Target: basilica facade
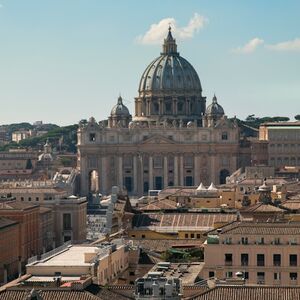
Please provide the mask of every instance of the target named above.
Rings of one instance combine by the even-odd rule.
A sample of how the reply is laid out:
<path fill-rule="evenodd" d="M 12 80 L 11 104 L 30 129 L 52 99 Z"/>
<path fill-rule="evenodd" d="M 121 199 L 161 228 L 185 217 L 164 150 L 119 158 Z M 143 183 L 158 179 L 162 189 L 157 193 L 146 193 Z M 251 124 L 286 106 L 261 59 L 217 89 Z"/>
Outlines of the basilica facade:
<path fill-rule="evenodd" d="M 110 194 L 112 186 L 116 185 L 127 190 L 130 195 L 140 196 L 148 193 L 148 190 L 160 190 L 168 186 L 190 186 L 197 185 L 201 182 L 207 185 L 212 182 L 216 184 L 225 183 L 227 177 L 238 168 L 239 142 L 239 129 L 237 123 L 227 118 L 215 95 L 210 103 L 206 106 L 206 98 L 202 94 L 202 86 L 197 73 L 191 64 L 178 53 L 176 42 L 169 28 L 160 56 L 151 62 L 143 73 L 139 84 L 138 95 L 135 99 L 135 111 L 133 117 L 124 104 L 120 95 L 108 119 L 97 122 L 92 116 L 87 123 L 80 123 L 78 131 L 78 166 L 80 170 L 81 186 L 81 195 L 87 195 L 91 192 L 99 192 L 103 194 Z"/>

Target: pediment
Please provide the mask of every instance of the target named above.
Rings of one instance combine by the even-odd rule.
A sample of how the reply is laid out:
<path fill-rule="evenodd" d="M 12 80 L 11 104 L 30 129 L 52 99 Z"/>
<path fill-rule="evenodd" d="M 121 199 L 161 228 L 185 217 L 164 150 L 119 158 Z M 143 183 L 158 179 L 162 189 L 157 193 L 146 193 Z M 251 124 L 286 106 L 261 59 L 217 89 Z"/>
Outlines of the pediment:
<path fill-rule="evenodd" d="M 228 119 L 223 119 L 219 120 L 215 126 L 215 128 L 221 129 L 224 128 L 224 129 L 227 128 L 227 129 L 229 128 L 231 129 L 236 128 L 236 127 L 233 121 L 232 121 Z"/>
<path fill-rule="evenodd" d="M 176 143 L 172 140 L 166 137 L 159 135 L 156 135 L 152 136 L 143 141 L 142 144 L 171 144 L 169 143 L 174 144 Z"/>

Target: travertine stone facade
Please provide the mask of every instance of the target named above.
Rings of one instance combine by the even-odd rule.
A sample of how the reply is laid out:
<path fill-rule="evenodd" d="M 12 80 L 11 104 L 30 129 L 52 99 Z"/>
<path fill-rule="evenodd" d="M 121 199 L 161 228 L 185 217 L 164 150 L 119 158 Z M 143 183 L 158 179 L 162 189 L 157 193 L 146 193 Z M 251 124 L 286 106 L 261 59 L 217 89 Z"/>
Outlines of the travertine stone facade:
<path fill-rule="evenodd" d="M 169 34 L 165 40 L 162 55 L 149 65 L 142 76 L 139 87 L 139 95 L 136 99 L 135 112 L 133 119 L 119 96 L 117 105 L 113 107 L 110 118 L 98 123 L 93 117 L 86 123 L 81 123 L 78 132 L 78 167 L 81 173 L 81 194 L 86 195 L 90 192 L 110 193 L 112 185 L 116 185 L 126 188 L 129 194 L 140 196 L 153 189 L 159 190 L 167 186 L 180 185 L 192 186 L 198 185 L 201 180 L 204 184 L 217 183 L 225 183 L 226 177 L 237 169 L 237 165 L 239 149 L 239 130 L 235 121 L 231 121 L 225 116 L 223 108 L 219 105 L 215 96 L 210 104 L 206 109 L 206 98 L 202 96 L 202 88 L 197 74 L 193 67 L 183 58 L 178 54 L 176 44 L 169 29 Z"/>

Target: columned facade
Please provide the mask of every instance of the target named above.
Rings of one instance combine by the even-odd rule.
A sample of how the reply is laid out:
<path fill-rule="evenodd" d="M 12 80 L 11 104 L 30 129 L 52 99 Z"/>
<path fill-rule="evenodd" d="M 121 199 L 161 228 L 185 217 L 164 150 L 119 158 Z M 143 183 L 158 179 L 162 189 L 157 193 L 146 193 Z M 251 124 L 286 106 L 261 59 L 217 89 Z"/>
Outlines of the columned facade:
<path fill-rule="evenodd" d="M 141 196 L 147 194 L 149 190 L 159 190 L 169 186 L 198 186 L 200 182 L 208 185 L 212 182 L 218 184 L 226 179 L 226 175 L 233 172 L 239 167 L 237 164 L 239 152 L 239 130 L 235 121 L 227 119 L 222 107 L 214 96 L 210 105 L 206 108 L 206 97 L 202 96 L 202 87 L 197 73 L 193 66 L 177 52 L 177 46 L 170 29 L 163 44 L 161 55 L 151 62 L 142 74 L 138 90 L 138 95 L 135 99 L 135 111 L 132 118 L 128 108 L 123 104 L 123 100 L 120 95 L 107 120 L 97 122 L 93 117 L 87 122 L 80 122 L 78 132 L 78 166 L 81 176 L 81 194 L 86 195 L 94 193 L 110 194 L 113 184 L 126 189 L 129 195 Z"/>

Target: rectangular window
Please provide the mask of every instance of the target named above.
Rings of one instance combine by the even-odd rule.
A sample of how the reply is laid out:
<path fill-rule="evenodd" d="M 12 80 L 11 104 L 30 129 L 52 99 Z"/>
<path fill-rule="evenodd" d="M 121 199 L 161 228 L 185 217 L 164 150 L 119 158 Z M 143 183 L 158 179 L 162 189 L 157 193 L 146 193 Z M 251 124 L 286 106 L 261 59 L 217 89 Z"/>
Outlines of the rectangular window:
<path fill-rule="evenodd" d="M 259 239 L 258 237 L 258 242 L 256 243 L 260 244 L 264 244 L 264 237 L 260 237 Z"/>
<path fill-rule="evenodd" d="M 275 238 L 274 240 L 274 244 L 277 245 L 281 244 L 280 243 L 280 238 Z"/>
<path fill-rule="evenodd" d="M 132 192 L 133 188 L 133 186 L 132 177 L 125 177 L 124 183 L 126 188 L 128 192 Z"/>
<path fill-rule="evenodd" d="M 195 236 L 192 232 L 191 237 L 192 238 L 196 237 Z"/>
<path fill-rule="evenodd" d="M 228 266 L 232 266 L 232 254 L 228 253 L 229 254 L 225 254 L 225 265 Z"/>
<path fill-rule="evenodd" d="M 71 230 L 72 226 L 71 225 L 71 214 L 69 213 L 64 213 L 63 216 L 63 230 Z"/>
<path fill-rule="evenodd" d="M 213 278 L 215 276 L 215 272 L 213 271 L 209 271 L 209 278 Z"/>
<path fill-rule="evenodd" d="M 290 275 L 290 280 L 297 280 L 297 272 L 291 272 Z"/>
<path fill-rule="evenodd" d="M 193 166 L 193 156 L 184 156 L 184 167 L 187 168 L 192 168 Z"/>
<path fill-rule="evenodd" d="M 249 244 L 248 243 L 248 238 L 246 237 L 242 237 L 241 239 L 241 243 L 245 245 Z"/>
<path fill-rule="evenodd" d="M 200 234 L 197 234 L 197 239 L 200 239 L 201 235 L 200 237 Z"/>
<path fill-rule="evenodd" d="M 193 177 L 191 176 L 186 176 L 185 179 L 185 186 L 193 186 Z"/>
<path fill-rule="evenodd" d="M 265 264 L 265 258 L 264 254 L 257 254 L 257 266 L 264 266 Z"/>
<path fill-rule="evenodd" d="M 133 165 L 133 160 L 132 156 L 125 156 L 123 162 L 124 164 L 124 168 L 129 169 L 131 169 Z"/>
<path fill-rule="evenodd" d="M 249 272 L 244 272 L 244 279 L 247 280 L 249 279 Z"/>
<path fill-rule="evenodd" d="M 224 241 L 225 244 L 232 244 L 232 238 L 230 237 L 226 237 Z"/>
<path fill-rule="evenodd" d="M 232 271 L 227 271 L 226 274 L 226 278 L 232 278 L 232 273 L 233 275 Z"/>
<path fill-rule="evenodd" d="M 162 168 L 163 166 L 163 160 L 162 156 L 154 156 L 153 161 L 153 167 L 156 168 Z"/>
<path fill-rule="evenodd" d="M 265 282 L 265 273 L 263 272 L 257 272 L 257 284 L 264 284 Z"/>
<path fill-rule="evenodd" d="M 273 265 L 276 266 L 281 266 L 281 255 L 279 254 L 273 254 Z"/>
<path fill-rule="evenodd" d="M 244 266 L 248 266 L 249 262 L 249 257 L 248 253 L 242 253 L 241 256 L 241 265 Z"/>
<path fill-rule="evenodd" d="M 281 273 L 279 272 L 275 272 L 274 275 L 274 280 L 280 280 L 281 278 Z"/>
<path fill-rule="evenodd" d="M 155 176 L 154 179 L 154 188 L 157 190 L 162 190 L 163 186 L 163 177 L 159 176 Z"/>
<path fill-rule="evenodd" d="M 228 139 L 228 135 L 227 132 L 222 132 L 222 137 L 221 135 L 222 139 L 223 140 L 227 140 Z"/>
<path fill-rule="evenodd" d="M 289 258 L 290 262 L 290 266 L 297 266 L 297 254 L 290 254 Z"/>
<path fill-rule="evenodd" d="M 145 181 L 143 186 L 144 188 L 144 193 L 147 193 L 149 189 L 149 182 L 147 181 Z"/>
<path fill-rule="evenodd" d="M 187 240 L 188 238 L 188 234 L 186 232 L 185 237 Z"/>

